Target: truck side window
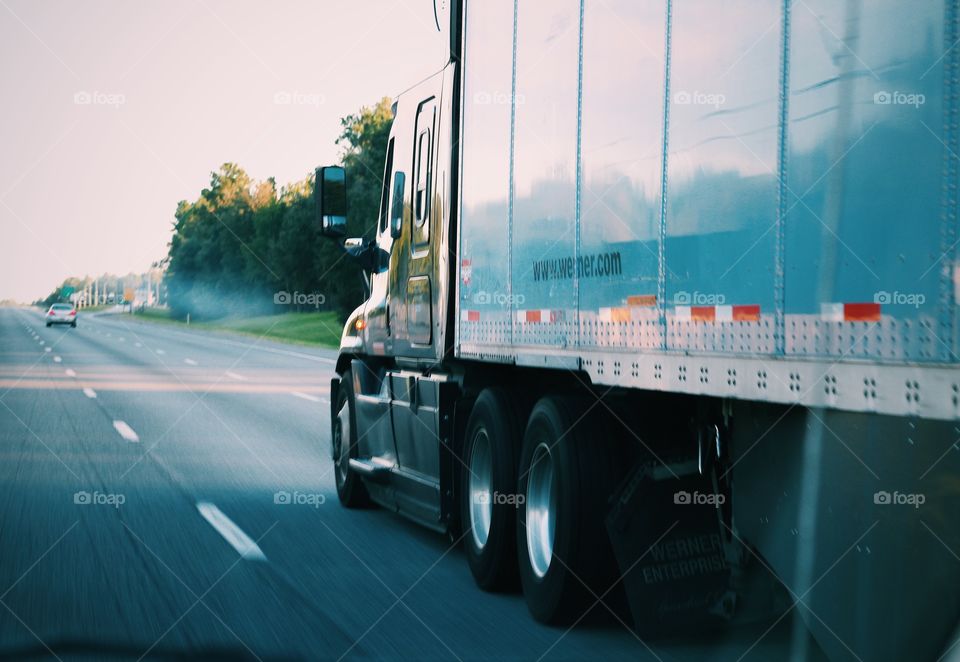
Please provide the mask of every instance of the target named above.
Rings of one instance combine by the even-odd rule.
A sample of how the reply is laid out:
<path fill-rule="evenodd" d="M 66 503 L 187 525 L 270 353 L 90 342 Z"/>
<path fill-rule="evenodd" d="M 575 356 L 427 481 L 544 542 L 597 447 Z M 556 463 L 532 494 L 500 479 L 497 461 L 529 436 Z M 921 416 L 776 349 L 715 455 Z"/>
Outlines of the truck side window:
<path fill-rule="evenodd" d="M 387 225 L 389 198 L 390 189 L 389 186 L 389 181 L 392 171 L 392 166 L 394 146 L 394 139 L 391 138 L 389 142 L 385 169 L 383 179 L 379 218 L 379 227 L 378 232 L 383 233 L 386 229 Z"/>
<path fill-rule="evenodd" d="M 415 204 L 416 209 L 415 218 L 417 226 L 423 225 L 429 215 L 430 197 L 430 186 L 432 170 L 431 145 L 431 131 L 427 129 L 420 133 L 418 141 L 417 166 L 417 178 Z"/>
<path fill-rule="evenodd" d="M 390 218 L 391 218 L 391 237 L 398 238 L 402 232 L 404 191 L 405 185 L 405 175 L 401 170 L 395 173 L 393 182 L 392 203 Z"/>

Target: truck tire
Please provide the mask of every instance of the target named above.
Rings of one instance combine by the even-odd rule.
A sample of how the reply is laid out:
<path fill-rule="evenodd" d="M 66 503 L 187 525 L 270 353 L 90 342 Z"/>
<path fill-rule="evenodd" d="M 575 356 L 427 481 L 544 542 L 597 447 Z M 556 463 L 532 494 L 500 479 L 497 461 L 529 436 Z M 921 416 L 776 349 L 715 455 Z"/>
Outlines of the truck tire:
<path fill-rule="evenodd" d="M 352 374 L 349 369 L 342 374 L 338 392 L 336 409 L 337 413 L 331 422 L 332 436 L 332 452 L 334 465 L 335 481 L 338 497 L 342 505 L 348 508 L 357 508 L 370 506 L 370 498 L 361 478 L 349 466 L 349 459 L 358 457 L 355 403 L 354 399 Z"/>
<path fill-rule="evenodd" d="M 515 546 L 517 457 L 523 431 L 523 421 L 509 394 L 504 389 L 495 387 L 482 390 L 473 407 L 466 428 L 461 479 L 460 514 L 465 549 L 470 569 L 478 586 L 487 591 L 508 590 L 518 585 L 518 579 Z"/>
<path fill-rule="evenodd" d="M 541 399 L 534 408 L 526 428 L 520 459 L 517 492 L 524 497 L 518 511 L 516 540 L 520 576 L 528 609 L 537 621 L 555 625 L 568 624 L 580 618 L 616 582 L 617 566 L 603 523 L 607 507 L 607 499 L 615 484 L 615 477 L 610 440 L 604 433 L 600 416 L 589 413 L 580 398 L 551 396 Z"/>

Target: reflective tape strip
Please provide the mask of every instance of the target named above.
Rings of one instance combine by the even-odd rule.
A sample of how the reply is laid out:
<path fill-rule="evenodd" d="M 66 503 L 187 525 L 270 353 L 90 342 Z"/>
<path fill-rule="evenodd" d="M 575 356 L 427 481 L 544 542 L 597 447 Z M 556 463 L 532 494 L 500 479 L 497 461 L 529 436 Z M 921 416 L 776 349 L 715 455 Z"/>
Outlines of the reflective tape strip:
<path fill-rule="evenodd" d="M 599 317 L 601 321 L 608 322 L 629 322 L 631 319 L 631 312 L 630 308 L 620 307 L 614 308 L 601 308 L 599 312 Z"/>
<path fill-rule="evenodd" d="M 844 321 L 844 308 L 843 304 L 837 303 L 821 303 L 821 317 L 823 321 L 840 322 Z"/>
<path fill-rule="evenodd" d="M 656 307 L 656 294 L 651 295 L 636 295 L 627 297 L 627 305 L 631 307 Z"/>
<path fill-rule="evenodd" d="M 712 306 L 691 306 L 691 317 L 694 322 L 713 322 L 716 318 L 715 308 Z"/>
<path fill-rule="evenodd" d="M 836 322 L 876 322 L 881 320 L 881 304 L 877 303 L 823 303 L 821 306 L 821 319 L 825 321 Z"/>
<path fill-rule="evenodd" d="M 732 313 L 733 321 L 744 322 L 749 321 L 756 322 L 760 321 L 760 305 L 741 305 L 739 306 L 732 306 Z"/>
<path fill-rule="evenodd" d="M 520 310 L 516 311 L 516 318 L 519 323 L 554 323 L 562 321 L 563 317 L 563 311 L 546 309 L 537 309 L 533 310 Z"/>
<path fill-rule="evenodd" d="M 844 303 L 844 321 L 880 321 L 881 317 L 881 305 L 878 303 Z"/>
<path fill-rule="evenodd" d="M 755 322 L 760 321 L 760 305 L 722 305 L 720 306 L 677 306 L 674 310 L 674 317 L 676 321 L 685 322 Z"/>

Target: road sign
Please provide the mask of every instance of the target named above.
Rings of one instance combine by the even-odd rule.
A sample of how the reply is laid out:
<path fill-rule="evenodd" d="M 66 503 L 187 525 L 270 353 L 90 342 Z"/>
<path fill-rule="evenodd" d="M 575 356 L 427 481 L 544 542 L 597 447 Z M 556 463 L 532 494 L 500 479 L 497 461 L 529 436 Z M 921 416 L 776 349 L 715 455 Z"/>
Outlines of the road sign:
<path fill-rule="evenodd" d="M 123 301 L 125 303 L 132 303 L 134 299 L 134 292 L 133 288 L 124 288 Z"/>

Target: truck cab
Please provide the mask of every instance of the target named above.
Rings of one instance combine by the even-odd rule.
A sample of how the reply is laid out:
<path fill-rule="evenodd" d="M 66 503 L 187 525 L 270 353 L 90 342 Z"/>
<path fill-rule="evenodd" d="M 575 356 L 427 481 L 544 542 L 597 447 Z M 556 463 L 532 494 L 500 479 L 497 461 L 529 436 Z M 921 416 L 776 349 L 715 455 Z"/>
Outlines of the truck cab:
<path fill-rule="evenodd" d="M 394 116 L 388 142 L 379 213 L 373 240 L 346 240 L 345 247 L 360 259 L 367 274 L 369 298 L 349 316 L 341 339 L 341 350 L 332 392 L 333 420 L 340 423 L 340 432 L 334 432 L 334 457 L 341 498 L 350 505 L 370 499 L 437 530 L 446 530 L 453 513 L 441 504 L 441 448 L 449 434 L 449 420 L 440 420 L 440 399 L 457 388 L 449 374 L 434 374 L 450 348 L 447 319 L 452 306 L 450 242 L 451 213 L 450 192 L 455 185 L 451 168 L 452 108 L 455 63 L 451 65 L 401 94 L 393 105 Z M 328 207 L 335 181 L 342 181 L 342 168 L 320 168 L 317 173 L 319 215 L 324 235 L 337 236 L 345 219 L 345 200 L 337 200 L 333 208 Z M 354 447 L 338 441 L 351 430 L 362 430 Z M 355 403 L 355 411 L 343 412 L 347 391 Z"/>

